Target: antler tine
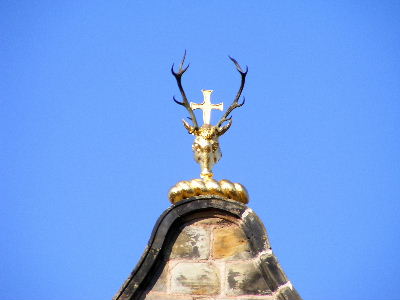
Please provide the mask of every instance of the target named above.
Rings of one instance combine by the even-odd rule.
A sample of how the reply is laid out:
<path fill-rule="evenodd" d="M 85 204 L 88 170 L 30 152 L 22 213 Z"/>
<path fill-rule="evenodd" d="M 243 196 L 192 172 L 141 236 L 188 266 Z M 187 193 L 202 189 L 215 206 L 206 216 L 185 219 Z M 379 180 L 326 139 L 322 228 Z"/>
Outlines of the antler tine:
<path fill-rule="evenodd" d="M 190 120 L 192 120 L 194 128 L 196 129 L 198 128 L 198 124 L 194 113 L 190 105 L 185 93 L 184 88 L 183 90 L 181 79 L 182 81 L 182 76 L 186 71 L 189 67 L 189 63 L 185 68 L 183 66 L 185 61 L 186 55 L 186 51 L 185 49 L 184 55 L 180 64 L 178 72 L 174 72 L 174 64 L 172 65 L 171 70 L 171 71 L 175 78 L 182 96 L 183 102 L 177 101 L 174 96 L 173 99 L 176 103 L 185 107 L 188 111 L 190 115 Z"/>
<path fill-rule="evenodd" d="M 243 102 L 239 104 L 238 101 L 240 97 L 244 87 L 245 83 L 245 79 L 248 72 L 248 68 L 246 65 L 246 71 L 244 71 L 236 60 L 230 56 L 228 56 L 235 65 L 237 69 L 241 76 L 241 84 L 238 91 L 236 96 L 233 102 L 222 117 L 216 126 L 219 128 L 225 122 L 229 121 L 228 127 L 225 131 L 230 127 L 231 121 L 231 117 L 229 117 L 230 113 L 235 109 L 242 106 L 245 102 L 245 98 L 243 98 Z"/>

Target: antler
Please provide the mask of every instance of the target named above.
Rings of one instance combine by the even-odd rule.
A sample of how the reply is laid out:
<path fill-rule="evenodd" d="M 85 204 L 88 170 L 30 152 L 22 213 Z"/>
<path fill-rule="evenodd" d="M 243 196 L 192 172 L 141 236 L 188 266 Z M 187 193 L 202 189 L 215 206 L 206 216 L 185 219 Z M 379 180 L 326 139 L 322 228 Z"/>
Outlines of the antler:
<path fill-rule="evenodd" d="M 177 101 L 174 96 L 173 99 L 176 103 L 185 107 L 188 111 L 190 115 L 189 119 L 193 122 L 193 129 L 184 119 L 183 121 L 184 125 L 189 132 L 193 131 L 198 129 L 198 124 L 194 113 L 188 101 L 181 82 L 182 76 L 188 68 L 189 64 L 184 68 L 183 67 L 185 61 L 186 55 L 186 49 L 177 73 L 174 70 L 174 64 L 172 65 L 171 70 L 172 73 L 176 79 L 178 86 L 182 96 L 183 100 L 182 102 L 178 101 Z"/>
<path fill-rule="evenodd" d="M 242 106 L 245 102 L 245 98 L 243 98 L 243 102 L 239 104 L 238 101 L 240 97 L 245 84 L 245 79 L 248 71 L 248 67 L 246 65 L 246 71 L 243 71 L 241 67 L 237 61 L 233 58 L 230 56 L 228 56 L 232 61 L 235 65 L 237 69 L 241 76 L 241 84 L 236 96 L 233 102 L 229 108 L 226 111 L 216 126 L 219 130 L 219 134 L 221 135 L 225 133 L 230 127 L 232 123 L 232 117 L 228 117 L 233 110 L 237 108 Z M 222 127 L 221 126 L 224 122 L 228 122 L 228 124 Z"/>

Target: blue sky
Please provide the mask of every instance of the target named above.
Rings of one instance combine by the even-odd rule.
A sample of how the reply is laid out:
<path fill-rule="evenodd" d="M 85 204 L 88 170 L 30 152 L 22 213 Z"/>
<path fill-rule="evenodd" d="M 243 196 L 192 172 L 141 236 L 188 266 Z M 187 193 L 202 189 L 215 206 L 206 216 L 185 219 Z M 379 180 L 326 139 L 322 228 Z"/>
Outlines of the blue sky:
<path fill-rule="evenodd" d="M 183 80 L 189 100 L 202 101 L 201 89 L 214 89 L 212 101 L 230 104 L 241 79 L 226 55 L 231 55 L 250 68 L 245 89 L 246 105 L 234 111 L 232 128 L 221 140 L 223 158 L 215 168 L 215 177 L 240 182 L 248 188 L 251 208 L 260 216 L 268 230 L 273 249 L 287 274 L 304 299 L 398 299 L 400 271 L 399 181 L 400 119 L 400 3 L 396 1 L 14 1 L 1 1 L 0 7 L 0 191 L 2 208 L 0 212 L 0 299 L 16 300 L 29 299 L 110 299 L 130 273 L 144 250 L 156 219 L 168 207 L 167 192 L 177 181 L 199 177 L 199 168 L 193 160 L 191 151 L 192 137 L 186 133 L 180 121 L 188 113 L 171 100 L 180 94 L 169 70 L 172 63 L 179 63 L 185 48 L 191 65 Z M 222 113 L 216 112 L 214 123 Z"/>

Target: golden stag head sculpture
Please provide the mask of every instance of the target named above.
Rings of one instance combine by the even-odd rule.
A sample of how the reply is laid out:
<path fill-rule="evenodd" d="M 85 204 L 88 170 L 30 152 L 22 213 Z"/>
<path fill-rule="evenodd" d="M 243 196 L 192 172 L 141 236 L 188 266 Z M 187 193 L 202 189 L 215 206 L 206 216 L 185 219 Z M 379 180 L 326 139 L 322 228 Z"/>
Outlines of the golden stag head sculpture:
<path fill-rule="evenodd" d="M 232 123 L 232 118 L 230 115 L 233 110 L 241 106 L 245 103 L 245 99 L 239 104 L 238 102 L 245 84 L 245 80 L 248 70 L 244 71 L 236 60 L 229 56 L 241 76 L 241 83 L 236 96 L 233 102 L 215 126 L 210 124 L 211 116 L 211 110 L 216 109 L 223 110 L 223 104 L 212 104 L 210 98 L 212 90 L 202 90 L 204 98 L 204 102 L 200 104 L 189 102 L 182 86 L 182 76 L 190 65 L 184 66 L 186 55 L 186 50 L 177 73 L 174 70 L 174 64 L 170 70 L 176 79 L 183 100 L 181 102 L 173 98 L 176 103 L 185 107 L 191 116 L 187 118 L 193 122 L 190 125 L 186 120 L 182 120 L 184 126 L 190 134 L 194 134 L 195 138 L 192 148 L 196 162 L 200 164 L 201 170 L 200 176 L 205 180 L 213 178 L 212 167 L 218 162 L 222 156 L 219 143 L 219 137 L 225 133 L 230 127 Z M 203 119 L 204 123 L 200 128 L 194 113 L 194 109 L 203 109 Z"/>

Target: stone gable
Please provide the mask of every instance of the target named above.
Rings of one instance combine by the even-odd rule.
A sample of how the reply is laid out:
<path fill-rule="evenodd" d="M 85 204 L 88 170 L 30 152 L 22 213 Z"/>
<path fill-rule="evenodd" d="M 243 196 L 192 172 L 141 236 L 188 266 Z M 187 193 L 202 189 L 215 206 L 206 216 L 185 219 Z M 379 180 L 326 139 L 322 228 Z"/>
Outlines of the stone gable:
<path fill-rule="evenodd" d="M 242 204 L 212 197 L 211 199 L 192 199 L 180 204 L 180 211 L 174 213 L 174 206 L 161 216 L 154 231 L 147 250 L 138 265 L 114 299 L 119 300 L 133 299 L 137 300 L 200 299 L 222 299 L 226 300 L 235 299 L 249 300 L 262 299 L 294 300 L 301 299 L 281 268 L 271 249 L 265 229 L 258 217 L 251 210 Z"/>

